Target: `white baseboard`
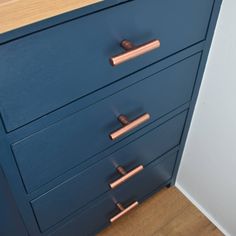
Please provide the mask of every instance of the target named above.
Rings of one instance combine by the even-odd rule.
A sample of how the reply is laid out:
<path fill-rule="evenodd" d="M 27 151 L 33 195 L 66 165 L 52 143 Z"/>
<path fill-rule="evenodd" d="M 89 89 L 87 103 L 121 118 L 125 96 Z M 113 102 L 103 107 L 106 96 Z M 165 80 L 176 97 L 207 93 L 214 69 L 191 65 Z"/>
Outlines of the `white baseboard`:
<path fill-rule="evenodd" d="M 214 217 L 205 210 L 191 195 L 177 182 L 175 185 L 190 201 L 194 205 L 211 221 L 225 236 L 231 236 L 227 231 L 227 230 L 223 229 L 225 228 L 221 226 L 214 218 Z"/>

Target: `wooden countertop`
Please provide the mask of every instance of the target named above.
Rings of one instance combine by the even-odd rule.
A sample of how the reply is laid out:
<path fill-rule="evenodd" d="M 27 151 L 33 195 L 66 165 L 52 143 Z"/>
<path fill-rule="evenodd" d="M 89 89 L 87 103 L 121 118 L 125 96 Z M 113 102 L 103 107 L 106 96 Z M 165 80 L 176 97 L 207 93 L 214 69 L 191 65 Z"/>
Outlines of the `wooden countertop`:
<path fill-rule="evenodd" d="M 103 0 L 0 0 L 0 34 L 10 31 L 17 28 L 49 18 L 69 11 L 87 6 L 101 1 Z"/>

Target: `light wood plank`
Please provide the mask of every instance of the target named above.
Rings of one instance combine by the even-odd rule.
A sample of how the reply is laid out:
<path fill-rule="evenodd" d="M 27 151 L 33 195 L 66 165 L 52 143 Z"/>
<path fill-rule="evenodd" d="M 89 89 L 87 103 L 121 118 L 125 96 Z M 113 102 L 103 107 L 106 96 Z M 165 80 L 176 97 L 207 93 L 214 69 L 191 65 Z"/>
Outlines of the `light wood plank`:
<path fill-rule="evenodd" d="M 0 34 L 32 23 L 58 15 L 62 13 L 68 12 L 72 10 L 84 7 L 101 1 L 103 0 L 44 0 L 0 0 Z"/>
<path fill-rule="evenodd" d="M 111 228 L 110 226 L 97 236 L 108 236 L 112 235 L 121 236 L 148 236 L 153 234 L 156 230 L 161 228 L 173 219 L 177 215 L 185 209 L 190 204 L 188 200 L 178 191 L 174 188 L 172 188 L 167 191 L 162 191 L 149 199 L 132 212 L 113 224 Z"/>
<path fill-rule="evenodd" d="M 224 236 L 201 212 L 176 188 L 169 188 L 171 189 L 166 189 L 156 194 L 127 215 L 97 235 L 98 236 L 109 236 L 113 235 L 120 236 L 190 236 Z"/>
<path fill-rule="evenodd" d="M 204 216 L 195 206 L 191 205 L 190 206 L 183 210 L 183 211 L 180 215 L 176 217 L 161 229 L 156 231 L 153 235 L 154 236 L 190 236 L 188 235 L 195 236 L 222 236 L 223 234 Z"/>

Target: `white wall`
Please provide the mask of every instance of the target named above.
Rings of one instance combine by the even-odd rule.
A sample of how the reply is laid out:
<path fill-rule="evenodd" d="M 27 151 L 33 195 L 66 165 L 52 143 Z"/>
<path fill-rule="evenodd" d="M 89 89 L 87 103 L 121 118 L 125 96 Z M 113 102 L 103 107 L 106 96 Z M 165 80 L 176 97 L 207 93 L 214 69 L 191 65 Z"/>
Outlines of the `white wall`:
<path fill-rule="evenodd" d="M 202 85 L 193 120 L 187 141 L 185 150 L 177 180 L 177 185 L 223 230 L 225 234 L 236 236 L 236 0 L 224 0 L 222 5 L 220 17 L 218 21 L 217 27 Z"/>

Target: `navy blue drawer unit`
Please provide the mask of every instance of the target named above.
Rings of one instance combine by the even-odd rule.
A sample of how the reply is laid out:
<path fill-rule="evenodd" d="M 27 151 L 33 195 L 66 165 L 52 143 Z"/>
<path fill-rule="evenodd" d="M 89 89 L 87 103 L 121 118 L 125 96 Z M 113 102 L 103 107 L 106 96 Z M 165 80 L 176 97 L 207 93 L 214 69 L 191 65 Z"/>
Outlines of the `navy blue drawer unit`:
<path fill-rule="evenodd" d="M 185 142 L 203 74 L 221 3 L 221 0 L 126 0 L 109 0 L 67 13 L 0 35 L 0 190 L 3 194 L 0 198 L 0 206 L 4 206 L 4 211 L 0 211 L 0 236 L 47 236 L 81 236 L 94 235 L 135 208 L 151 195 L 164 187 L 174 185 Z"/>

